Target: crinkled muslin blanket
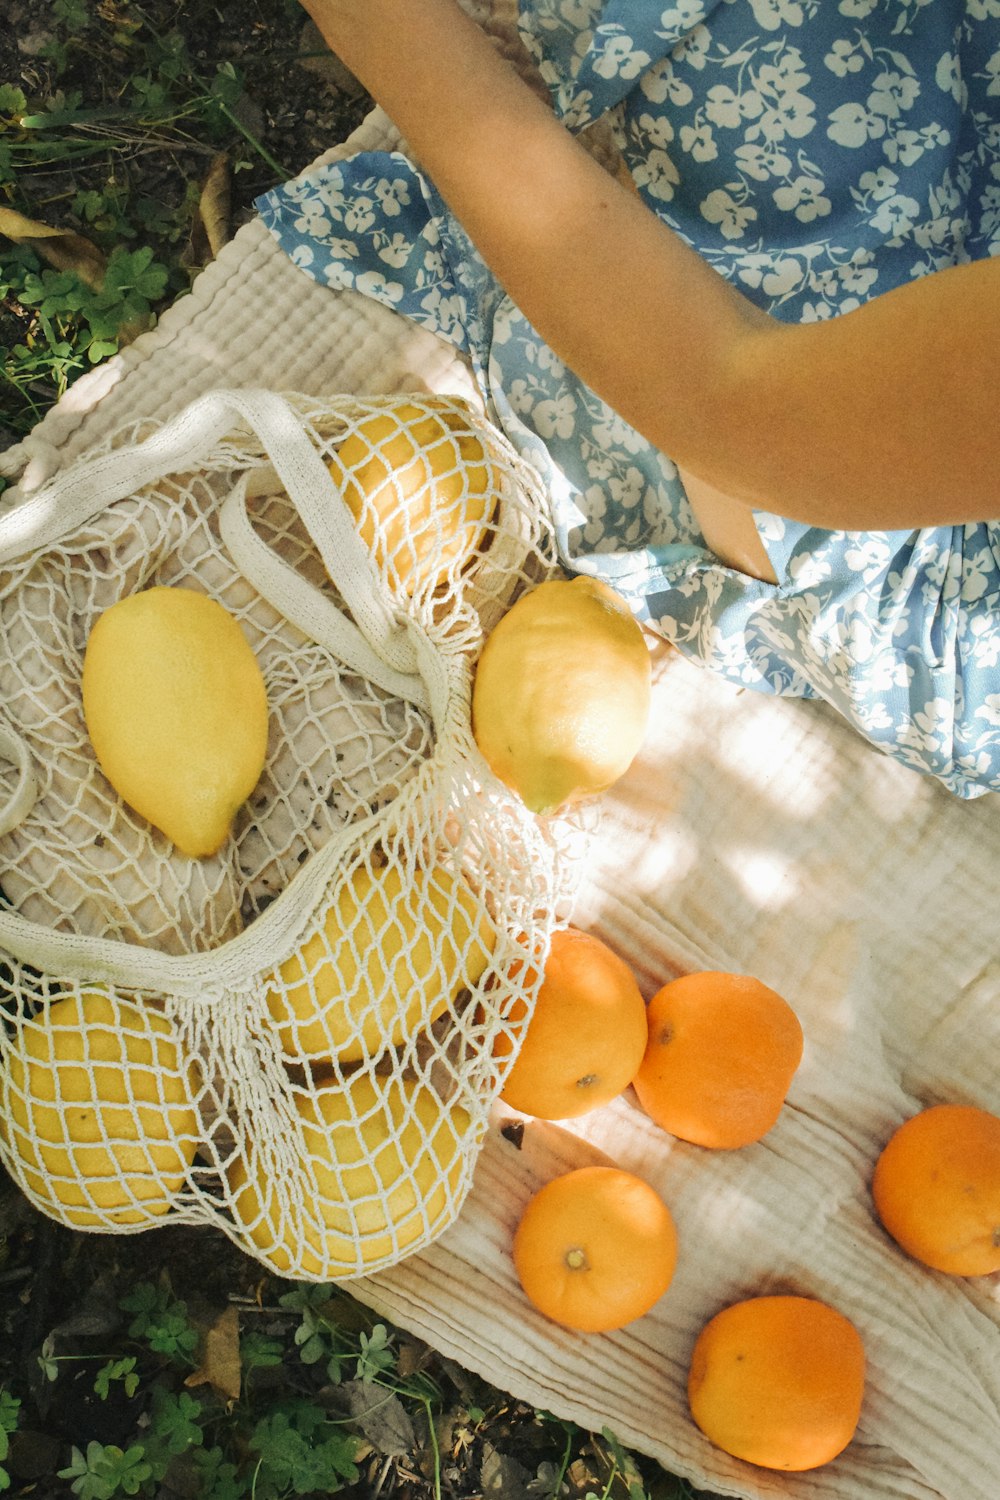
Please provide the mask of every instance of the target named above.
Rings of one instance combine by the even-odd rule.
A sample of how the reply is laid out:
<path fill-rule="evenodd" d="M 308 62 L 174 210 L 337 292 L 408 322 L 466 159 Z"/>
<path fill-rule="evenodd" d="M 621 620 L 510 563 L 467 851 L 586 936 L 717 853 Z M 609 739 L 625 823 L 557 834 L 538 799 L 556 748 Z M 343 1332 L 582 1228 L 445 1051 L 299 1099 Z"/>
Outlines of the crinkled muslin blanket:
<path fill-rule="evenodd" d="M 994 1500 L 1000 1492 L 1000 1278 L 952 1279 L 910 1262 L 884 1235 L 873 1216 L 869 1182 L 878 1149 L 898 1123 L 926 1104 L 957 1099 L 1000 1112 L 1000 960 L 997 949 L 1000 799 L 963 800 L 871 746 L 824 703 L 755 692 L 665 645 L 656 648 L 652 720 L 644 748 L 627 776 L 600 801 L 573 920 L 608 941 L 632 966 L 647 997 L 677 973 L 710 967 L 754 974 L 786 995 L 804 1024 L 806 1051 L 778 1124 L 759 1144 L 716 1154 L 672 1140 L 644 1117 L 630 1095 L 566 1128 L 527 1121 L 520 1142 L 498 1107 L 461 1218 L 430 1248 L 350 1288 L 373 1308 L 516 1396 L 595 1430 L 607 1425 L 625 1443 L 707 1490 L 754 1500 Z M 258 220 L 245 227 L 152 332 L 78 384 L 20 448 L 0 456 L 26 495 L 54 470 L 125 423 L 175 412 L 200 393 L 221 386 L 381 392 L 425 389 L 477 397 L 477 373 L 454 346 L 357 291 L 329 289 L 292 264 Z M 795 1476 L 759 1470 L 716 1451 L 690 1422 L 685 1399 L 686 1368 L 697 1332 L 718 1309 L 742 1297 L 782 1289 L 824 1298 L 856 1322 L 868 1352 L 867 1388 L 857 1437 L 832 1465 Z M 615 1334 L 573 1335 L 536 1315 L 520 1292 L 509 1256 L 511 1234 L 528 1196 L 557 1170 L 604 1157 L 640 1173 L 665 1196 L 677 1223 L 681 1249 L 674 1283 L 649 1315 Z M 402 149 L 386 118 L 377 111 L 334 158 Z M 506 53 L 527 67 L 505 3 L 474 8 Z M 839 9 L 844 39 L 855 35 L 847 1 Z M 897 1 L 900 18 L 923 9 Z"/>
<path fill-rule="evenodd" d="M 497 284 L 429 183 L 402 154 L 366 153 L 306 175 L 262 199 L 261 215 L 295 263 L 324 284 L 355 289 L 416 320 L 467 352 L 500 425 L 547 476 L 566 566 L 604 577 L 682 651 L 744 687 L 829 701 L 870 741 L 969 798 L 1000 787 L 1000 534 L 995 523 L 892 532 L 832 533 L 759 512 L 756 520 L 778 584 L 759 583 L 721 565 L 703 544 L 674 466 L 568 372 Z M 781 319 L 795 322 L 837 316 L 918 276 L 1000 249 L 1000 7 L 975 0 L 698 0 L 666 7 L 661 0 L 521 0 L 521 30 L 562 117 L 575 129 L 610 115 L 623 157 L 646 204 L 749 297 Z M 877 430 L 880 395 L 874 390 L 868 421 Z M 917 369 L 912 400 L 922 400 Z"/>

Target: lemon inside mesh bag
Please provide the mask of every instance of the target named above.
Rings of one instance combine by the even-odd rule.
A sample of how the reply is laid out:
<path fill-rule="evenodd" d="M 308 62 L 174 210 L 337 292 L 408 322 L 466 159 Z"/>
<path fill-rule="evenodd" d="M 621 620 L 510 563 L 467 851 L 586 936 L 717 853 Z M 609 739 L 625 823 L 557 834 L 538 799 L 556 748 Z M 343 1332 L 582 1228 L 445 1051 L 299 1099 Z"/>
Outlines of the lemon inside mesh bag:
<path fill-rule="evenodd" d="M 337 1058 L 342 1065 L 377 1056 L 387 1046 L 398 1047 L 417 1032 L 432 1025 L 464 987 L 475 984 L 486 970 L 496 937 L 490 917 L 480 909 L 464 879 L 441 864 L 404 871 L 399 865 L 375 862 L 357 865 L 324 915 L 321 924 L 297 952 L 279 966 L 268 989 L 268 1008 L 286 1055 L 294 1059 Z"/>
<path fill-rule="evenodd" d="M 185 1063 L 175 1028 L 161 1015 L 94 990 L 55 1000 L 22 1026 L 8 1056 L 2 1080 L 0 1135 L 18 1163 L 35 1198 L 73 1227 L 138 1225 L 167 1213 L 192 1163 L 198 1138 L 193 1059 Z"/>
<path fill-rule="evenodd" d="M 435 1092 L 423 1082 L 401 1078 L 377 1078 L 360 1072 L 341 1087 L 327 1086 L 297 1098 L 294 1124 L 310 1181 L 301 1213 L 282 1203 L 278 1188 L 280 1177 L 254 1145 L 233 1165 L 228 1180 L 236 1219 L 269 1265 L 282 1274 L 297 1266 L 309 1276 L 339 1279 L 397 1259 L 418 1241 L 426 1241 L 452 1215 L 467 1171 L 463 1141 L 471 1122 L 464 1108 L 443 1112 Z"/>
<path fill-rule="evenodd" d="M 498 477 L 477 429 L 470 405 L 460 400 L 425 401 L 421 404 L 404 403 L 391 413 L 377 412 L 365 417 L 335 450 L 328 466 L 364 538 L 393 585 L 411 594 L 421 588 L 438 588 L 470 562 L 487 539 L 487 528 L 497 501 Z"/>
<path fill-rule="evenodd" d="M 331 473 L 352 437 L 372 456 L 386 450 L 385 426 L 412 427 L 412 411 L 439 419 L 443 398 L 281 398 L 262 392 L 215 392 L 166 424 L 144 424 L 76 463 L 36 497 L 37 535 L 22 516 L 0 515 L 0 699 L 34 769 L 39 794 L 30 812 L 0 839 L 0 1158 L 40 1209 L 76 1227 L 134 1232 L 165 1219 L 214 1225 L 263 1262 L 305 1279 L 364 1274 L 430 1242 L 459 1212 L 506 1068 L 492 1053 L 498 1031 L 518 1039 L 528 998 L 511 974 L 521 939 L 540 947 L 567 907 L 577 878 L 578 834 L 540 825 L 488 775 L 470 732 L 471 675 L 483 640 L 519 592 L 557 567 L 539 478 L 490 424 L 458 402 L 449 464 L 423 464 L 421 486 L 447 478 L 436 544 L 422 552 L 408 532 L 435 515 L 430 494 L 393 484 L 374 509 L 370 538 Z M 270 737 L 262 776 L 217 855 L 188 859 L 118 799 L 100 774 L 81 717 L 79 683 L 82 654 L 93 621 L 121 596 L 160 584 L 202 589 L 235 616 L 259 663 L 267 691 Z M 62 1079 L 79 1070 L 91 1134 L 74 1139 Z M 122 1095 L 104 1084 L 117 1069 Z"/>

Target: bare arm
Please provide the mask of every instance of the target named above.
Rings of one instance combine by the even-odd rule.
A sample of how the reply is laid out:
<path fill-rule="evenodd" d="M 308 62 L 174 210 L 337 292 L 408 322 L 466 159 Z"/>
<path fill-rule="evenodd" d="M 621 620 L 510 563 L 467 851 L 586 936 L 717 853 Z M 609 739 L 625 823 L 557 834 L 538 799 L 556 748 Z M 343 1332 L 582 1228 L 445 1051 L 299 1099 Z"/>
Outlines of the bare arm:
<path fill-rule="evenodd" d="M 1000 375 L 1000 260 L 927 277 L 825 324 L 784 325 L 758 310 L 590 158 L 452 0 L 302 0 L 330 44 L 385 108 L 516 304 L 568 365 L 641 433 L 714 492 L 816 524 L 861 529 L 946 523 L 1000 516 Z"/>

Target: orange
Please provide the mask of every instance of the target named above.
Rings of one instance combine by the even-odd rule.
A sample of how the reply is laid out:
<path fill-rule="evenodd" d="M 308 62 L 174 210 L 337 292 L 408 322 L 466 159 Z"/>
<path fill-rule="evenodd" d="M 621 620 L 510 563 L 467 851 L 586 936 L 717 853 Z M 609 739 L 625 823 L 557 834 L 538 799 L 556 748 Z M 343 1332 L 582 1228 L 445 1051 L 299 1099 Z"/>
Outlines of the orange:
<path fill-rule="evenodd" d="M 633 1083 L 641 1106 L 650 1117 L 674 1136 L 710 1148 L 737 1148 L 758 1140 L 775 1124 L 803 1051 L 803 1033 L 796 1014 L 780 995 L 753 977 L 712 971 L 689 974 L 666 984 L 651 1000 L 647 1012 L 649 1042 Z"/>
<path fill-rule="evenodd" d="M 522 1287 L 532 1304 L 552 1321 L 577 1331 L 595 1332 L 617 1329 L 647 1313 L 671 1283 L 677 1259 L 677 1235 L 670 1211 L 653 1188 L 638 1176 L 613 1166 L 581 1167 L 552 1179 L 531 1198 L 520 1219 L 513 1242 L 513 1260 Z"/>
<path fill-rule="evenodd" d="M 544 1120 L 571 1119 L 610 1101 L 629 1085 L 642 1059 L 647 1035 L 645 1003 L 630 967 L 598 938 L 571 927 L 554 932 L 533 1011 L 521 1048 L 507 1076 L 501 1098 L 513 1108 Z M 508 1033 L 499 1034 L 493 1054 L 499 1059 L 509 1055 L 514 1045 Z M 538 976 L 529 972 L 527 977 L 533 982 Z"/>
<path fill-rule="evenodd" d="M 901 1124 L 878 1157 L 872 1187 L 876 1210 L 886 1230 L 909 1255 L 933 1269 L 960 1276 L 988 1275 L 1000 1270 L 1000 1118 L 983 1109 L 959 1104 L 941 1104 L 926 1109 Z"/>
<path fill-rule="evenodd" d="M 696 1423 L 714 1445 L 735 1457 L 769 1469 L 796 1471 L 816 1468 L 835 1458 L 850 1442 L 858 1423 L 864 1390 L 865 1358 L 863 1343 L 853 1324 L 842 1314 L 819 1300 L 798 1296 L 764 1296 L 736 1303 L 720 1311 L 701 1331 L 692 1353 L 688 1381 L 689 1407 Z"/>

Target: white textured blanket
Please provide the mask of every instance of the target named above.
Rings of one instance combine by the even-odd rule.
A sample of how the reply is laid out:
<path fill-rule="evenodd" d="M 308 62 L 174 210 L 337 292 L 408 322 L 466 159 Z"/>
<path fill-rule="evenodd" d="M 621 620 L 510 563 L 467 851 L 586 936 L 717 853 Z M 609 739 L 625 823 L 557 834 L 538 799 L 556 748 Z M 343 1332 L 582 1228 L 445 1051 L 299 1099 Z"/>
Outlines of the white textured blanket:
<path fill-rule="evenodd" d="M 433 1248 L 351 1288 L 381 1312 L 520 1397 L 594 1429 L 608 1424 L 622 1440 L 703 1487 L 738 1496 L 845 1497 L 855 1500 L 994 1500 L 1000 1492 L 1000 1278 L 952 1279 L 922 1269 L 894 1248 L 874 1221 L 868 1186 L 877 1151 L 899 1121 L 927 1103 L 957 1099 L 1000 1111 L 1000 976 L 996 890 L 1000 875 L 1000 800 L 954 801 L 935 784 L 877 755 L 821 707 L 738 692 L 666 650 L 658 657 L 653 720 L 642 756 L 604 804 L 574 921 L 602 936 L 632 963 L 646 995 L 683 969 L 720 968 L 753 973 L 785 995 L 803 1020 L 807 1051 L 778 1126 L 757 1146 L 718 1154 L 670 1141 L 625 1097 L 566 1131 L 529 1123 L 520 1151 L 503 1136 L 500 1110 L 461 1219 Z M 365 299 L 324 290 L 284 259 L 258 224 L 247 225 L 153 333 L 77 385 L 23 445 L 0 459 L 26 491 L 117 426 L 147 414 L 168 415 L 211 387 L 260 385 L 308 392 L 425 389 L 472 393 L 471 380 L 452 350 Z M 782 1289 L 826 1298 L 855 1321 L 868 1349 L 868 1387 L 858 1437 L 831 1466 L 798 1476 L 775 1475 L 726 1458 L 705 1441 L 686 1415 L 686 1362 L 699 1327 L 730 1300 Z M 615 1335 L 572 1335 L 546 1322 L 524 1303 L 509 1258 L 510 1235 L 525 1199 L 548 1175 L 601 1153 L 642 1174 L 664 1194 L 677 1220 L 682 1252 L 675 1281 L 652 1314 Z M 387 121 L 376 111 L 345 150 L 399 144 Z M 509 41 L 501 8 L 482 17 Z"/>

